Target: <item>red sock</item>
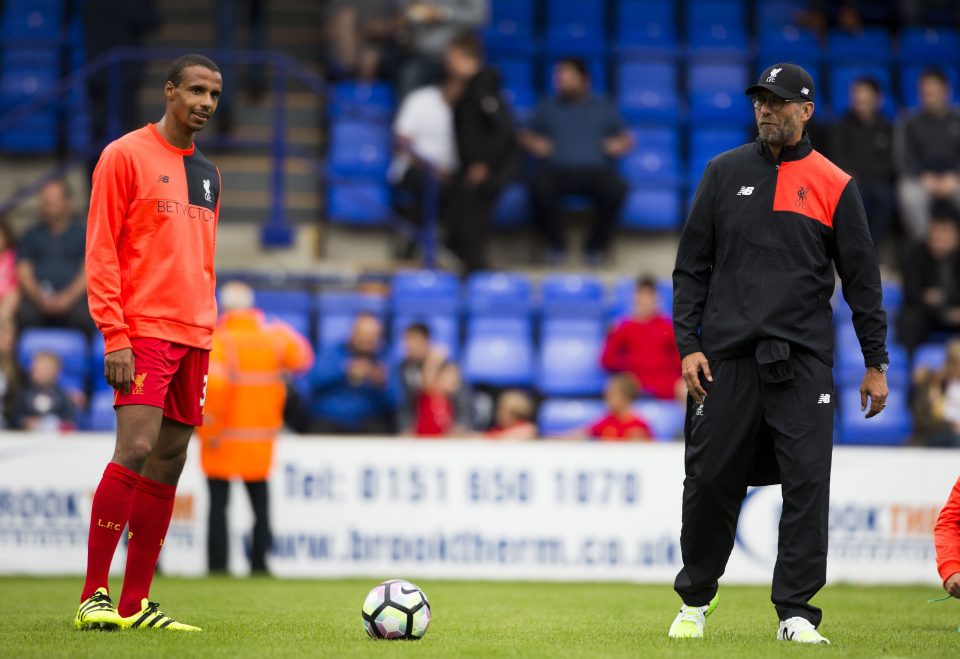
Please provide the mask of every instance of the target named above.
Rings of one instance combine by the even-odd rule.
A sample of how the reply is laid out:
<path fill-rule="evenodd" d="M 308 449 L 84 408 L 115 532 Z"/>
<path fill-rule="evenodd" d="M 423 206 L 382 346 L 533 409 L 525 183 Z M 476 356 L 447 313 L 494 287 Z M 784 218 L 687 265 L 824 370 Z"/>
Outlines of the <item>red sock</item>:
<path fill-rule="evenodd" d="M 88 554 L 86 578 L 81 597 L 81 602 L 90 597 L 99 587 L 108 587 L 108 576 L 113 557 L 124 527 L 128 520 L 133 492 L 140 478 L 138 474 L 116 463 L 110 462 L 107 466 L 93 498 L 88 543 Z"/>
<path fill-rule="evenodd" d="M 176 486 L 157 482 L 142 476 L 134 492 L 129 521 L 129 538 L 127 560 L 122 592 L 118 607 L 121 616 L 127 617 L 141 610 L 141 600 L 148 597 L 151 584 L 164 538 L 169 527 L 174 505 Z"/>

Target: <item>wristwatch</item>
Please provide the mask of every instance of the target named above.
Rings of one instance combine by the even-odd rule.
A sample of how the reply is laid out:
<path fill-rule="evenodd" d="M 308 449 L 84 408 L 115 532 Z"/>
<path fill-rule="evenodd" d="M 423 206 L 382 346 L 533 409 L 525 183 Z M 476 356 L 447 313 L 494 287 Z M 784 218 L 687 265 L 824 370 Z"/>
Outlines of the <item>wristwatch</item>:
<path fill-rule="evenodd" d="M 885 373 L 888 369 L 890 364 L 886 363 L 881 363 L 879 364 L 871 366 L 880 372 L 881 373 Z"/>

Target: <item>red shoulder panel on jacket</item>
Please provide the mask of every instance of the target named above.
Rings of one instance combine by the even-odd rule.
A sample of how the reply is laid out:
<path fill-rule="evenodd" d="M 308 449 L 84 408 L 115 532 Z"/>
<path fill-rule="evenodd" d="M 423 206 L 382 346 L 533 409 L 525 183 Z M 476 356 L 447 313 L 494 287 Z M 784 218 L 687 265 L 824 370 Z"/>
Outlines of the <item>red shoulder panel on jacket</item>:
<path fill-rule="evenodd" d="M 774 200 L 773 210 L 778 211 L 798 213 L 832 228 L 834 213 L 840 198 L 851 177 L 814 149 L 807 157 L 800 160 L 783 162 L 780 166 Z"/>

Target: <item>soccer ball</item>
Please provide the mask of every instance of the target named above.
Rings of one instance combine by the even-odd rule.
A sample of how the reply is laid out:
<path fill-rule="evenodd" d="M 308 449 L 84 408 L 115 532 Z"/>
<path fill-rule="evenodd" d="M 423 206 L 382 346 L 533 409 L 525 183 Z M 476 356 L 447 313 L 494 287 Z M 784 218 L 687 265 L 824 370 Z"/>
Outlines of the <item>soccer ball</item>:
<path fill-rule="evenodd" d="M 431 620 L 431 609 L 426 595 L 416 586 L 404 580 L 388 580 L 374 587 L 367 596 L 362 607 L 362 616 L 364 628 L 370 637 L 376 639 L 421 639 L 426 632 Z"/>

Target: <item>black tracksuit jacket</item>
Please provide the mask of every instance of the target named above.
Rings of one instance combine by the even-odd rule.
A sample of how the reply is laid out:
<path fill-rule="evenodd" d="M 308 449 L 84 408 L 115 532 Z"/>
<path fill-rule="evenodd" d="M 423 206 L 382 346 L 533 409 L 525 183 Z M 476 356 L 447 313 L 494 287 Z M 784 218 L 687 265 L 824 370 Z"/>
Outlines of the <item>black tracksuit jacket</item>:
<path fill-rule="evenodd" d="M 702 350 L 710 360 L 737 357 L 753 353 L 760 339 L 777 339 L 789 342 L 794 349 L 809 351 L 829 366 L 833 366 L 832 294 L 835 286 L 834 263 L 839 274 L 867 367 L 888 361 L 885 345 L 886 323 L 879 270 L 860 195 L 852 178 L 814 150 L 805 133 L 800 143 L 782 149 L 779 162 L 760 140 L 725 152 L 710 161 L 701 180 L 680 241 L 674 273 L 674 328 L 681 357 Z"/>

